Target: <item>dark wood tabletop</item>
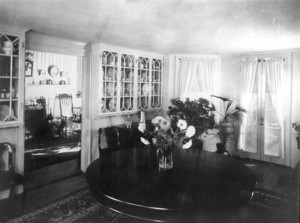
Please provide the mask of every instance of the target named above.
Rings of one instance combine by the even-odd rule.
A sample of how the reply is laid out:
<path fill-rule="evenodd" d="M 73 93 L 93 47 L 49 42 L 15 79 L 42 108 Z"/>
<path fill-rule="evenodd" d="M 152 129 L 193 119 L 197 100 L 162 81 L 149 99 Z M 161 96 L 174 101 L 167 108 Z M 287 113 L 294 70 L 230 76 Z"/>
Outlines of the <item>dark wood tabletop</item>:
<path fill-rule="evenodd" d="M 94 197 L 102 203 L 107 205 L 111 208 L 126 214 L 145 219 L 160 220 L 164 221 L 176 216 L 190 216 L 194 213 L 205 212 L 212 212 L 220 210 L 231 210 L 244 204 L 251 199 L 252 193 L 255 187 L 256 181 L 254 174 L 244 165 L 241 162 L 220 154 L 208 152 L 197 149 L 173 149 L 173 156 L 174 167 L 166 171 L 160 171 L 158 167 L 158 162 L 156 154 L 156 149 L 152 147 L 142 147 L 117 151 L 103 156 L 91 163 L 86 172 L 86 177 L 91 191 Z"/>

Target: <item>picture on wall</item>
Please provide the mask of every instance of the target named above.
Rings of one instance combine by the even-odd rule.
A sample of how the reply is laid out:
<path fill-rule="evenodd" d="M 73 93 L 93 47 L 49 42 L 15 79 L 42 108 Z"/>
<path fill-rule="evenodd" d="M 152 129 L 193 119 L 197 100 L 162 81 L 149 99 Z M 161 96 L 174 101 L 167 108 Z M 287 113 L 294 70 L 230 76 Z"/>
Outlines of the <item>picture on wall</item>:
<path fill-rule="evenodd" d="M 33 62 L 31 61 L 26 61 L 25 64 L 25 76 L 30 77 L 33 75 Z"/>

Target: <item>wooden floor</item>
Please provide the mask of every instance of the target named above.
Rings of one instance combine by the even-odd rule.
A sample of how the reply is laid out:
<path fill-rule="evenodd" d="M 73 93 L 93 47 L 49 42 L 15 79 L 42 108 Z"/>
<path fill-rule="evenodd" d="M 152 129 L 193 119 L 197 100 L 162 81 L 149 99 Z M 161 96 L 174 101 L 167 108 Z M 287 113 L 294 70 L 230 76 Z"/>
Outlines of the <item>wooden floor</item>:
<path fill-rule="evenodd" d="M 40 207 L 67 195 L 71 193 L 79 190 L 83 188 L 87 187 L 87 185 L 84 174 L 82 173 L 77 175 L 66 178 L 50 184 L 33 189 L 28 191 L 25 207 L 25 211 L 29 211 L 36 208 Z"/>

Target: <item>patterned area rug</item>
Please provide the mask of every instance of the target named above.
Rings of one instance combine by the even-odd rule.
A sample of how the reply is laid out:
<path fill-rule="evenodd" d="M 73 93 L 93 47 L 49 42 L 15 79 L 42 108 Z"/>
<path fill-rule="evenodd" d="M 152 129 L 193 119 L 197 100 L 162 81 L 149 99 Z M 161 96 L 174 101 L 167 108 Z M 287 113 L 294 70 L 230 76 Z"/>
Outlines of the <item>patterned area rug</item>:
<path fill-rule="evenodd" d="M 56 222 L 63 223 L 132 223 L 149 223 L 149 221 L 145 221 L 133 218 L 127 216 L 113 211 L 95 200 L 87 189 L 84 189 L 79 191 L 39 209 L 27 213 L 20 217 L 7 221 L 10 223 L 52 223 Z M 215 213 L 212 219 L 205 217 L 205 222 L 226 222 L 234 223 L 245 222 L 250 223 L 254 222 L 261 223 L 269 222 L 276 223 L 287 222 L 291 223 L 298 222 L 296 206 L 288 201 L 286 198 L 267 190 L 259 189 L 255 191 L 252 201 L 246 205 L 239 208 L 231 213 Z M 204 222 L 200 218 L 198 222 Z"/>
<path fill-rule="evenodd" d="M 90 223 L 94 222 L 101 223 L 116 223 L 120 222 L 125 223 L 139 223 L 143 222 L 137 219 L 130 218 L 122 214 L 117 213 L 111 210 L 105 206 L 101 204 L 95 200 L 87 189 L 83 189 L 66 197 L 59 200 L 41 208 L 27 213 L 20 217 L 11 220 L 7 223 L 51 223 L 57 222 L 62 223 L 72 223 L 70 222 L 79 223 Z"/>

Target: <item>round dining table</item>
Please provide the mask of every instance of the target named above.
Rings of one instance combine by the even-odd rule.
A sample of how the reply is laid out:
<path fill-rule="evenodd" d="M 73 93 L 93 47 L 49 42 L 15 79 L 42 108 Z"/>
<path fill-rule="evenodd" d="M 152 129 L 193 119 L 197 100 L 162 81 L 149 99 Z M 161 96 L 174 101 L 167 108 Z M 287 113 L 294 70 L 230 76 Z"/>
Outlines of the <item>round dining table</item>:
<path fill-rule="evenodd" d="M 86 173 L 86 178 L 92 195 L 102 204 L 106 205 L 113 210 L 134 217 L 159 222 L 197 222 L 195 219 L 211 216 L 222 213 L 234 212 L 236 208 L 246 204 L 251 199 L 256 183 L 256 178 L 252 171 L 239 161 L 222 154 L 204 151 L 197 149 L 189 149 L 185 150 L 178 148 L 173 148 L 173 168 L 166 170 L 159 169 L 156 149 L 149 146 L 127 149 L 122 149 L 102 156 L 91 163 L 88 167 Z"/>

